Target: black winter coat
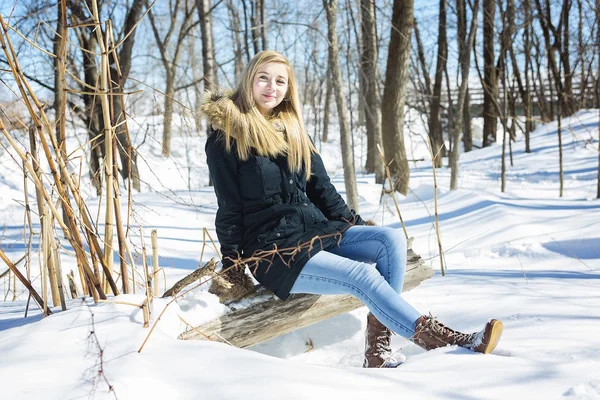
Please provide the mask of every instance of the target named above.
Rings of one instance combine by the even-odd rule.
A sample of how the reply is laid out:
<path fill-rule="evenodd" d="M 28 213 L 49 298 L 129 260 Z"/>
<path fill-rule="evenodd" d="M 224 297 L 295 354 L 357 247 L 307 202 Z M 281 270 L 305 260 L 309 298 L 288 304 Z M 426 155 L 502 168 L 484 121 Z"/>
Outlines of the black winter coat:
<path fill-rule="evenodd" d="M 349 208 L 331 183 L 320 156 L 313 153 L 311 178 L 307 183 L 304 172 L 290 172 L 286 158 L 282 156 L 274 159 L 253 154 L 244 162 L 238 158 L 234 140 L 230 152 L 226 151 L 223 131 L 212 129 L 206 143 L 207 160 L 218 203 L 215 225 L 223 256 L 224 268 L 230 267 L 238 256 L 248 259 L 262 250 L 287 249 L 301 246 L 298 252 L 280 251 L 278 255 L 271 255 L 257 262 L 250 261 L 248 265 L 256 279 L 282 299 L 287 298 L 294 283 L 307 261 L 319 251 L 335 246 L 345 230 L 355 224 L 364 224 L 363 220 Z M 322 239 L 313 241 L 312 248 L 307 244 L 317 236 Z"/>

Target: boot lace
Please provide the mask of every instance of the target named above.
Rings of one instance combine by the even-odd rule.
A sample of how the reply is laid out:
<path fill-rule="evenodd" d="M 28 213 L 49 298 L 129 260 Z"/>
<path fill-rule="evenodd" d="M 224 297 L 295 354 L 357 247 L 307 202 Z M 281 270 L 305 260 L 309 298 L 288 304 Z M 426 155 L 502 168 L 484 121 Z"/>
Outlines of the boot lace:
<path fill-rule="evenodd" d="M 447 339 L 449 344 L 458 345 L 464 347 L 472 347 L 474 343 L 473 342 L 476 337 L 475 333 L 468 334 L 456 331 L 446 326 L 430 314 L 427 320 L 426 328 L 430 328 L 432 332 L 440 337 Z"/>

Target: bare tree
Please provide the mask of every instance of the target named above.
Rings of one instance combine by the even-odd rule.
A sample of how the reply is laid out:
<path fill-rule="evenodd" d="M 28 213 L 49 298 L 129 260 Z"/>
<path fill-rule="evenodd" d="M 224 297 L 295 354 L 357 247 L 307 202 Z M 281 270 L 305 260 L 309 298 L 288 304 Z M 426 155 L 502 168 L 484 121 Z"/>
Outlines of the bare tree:
<path fill-rule="evenodd" d="M 470 109 L 470 100 L 468 82 L 467 80 L 466 93 L 464 99 L 465 104 L 463 106 L 463 137 L 464 151 L 468 152 L 472 150 L 472 135 Z M 459 55 L 463 52 L 462 46 L 466 46 L 467 24 L 467 17 L 466 2 L 461 1 L 457 1 L 457 23 L 458 39 Z M 454 145 L 459 145 L 455 141 Z"/>
<path fill-rule="evenodd" d="M 598 163 L 597 186 L 597 198 L 600 198 L 600 108 L 599 111 L 598 134 Z M 600 105 L 600 63 L 598 63 L 597 71 L 596 90 L 596 100 L 597 106 Z M 596 20 L 600 22 L 600 0 L 595 0 L 595 6 Z M 600 27 L 597 27 L 596 46 L 596 52 L 600 55 Z"/>
<path fill-rule="evenodd" d="M 202 41 L 203 70 L 204 72 L 204 90 L 213 90 L 218 87 L 217 72 L 217 66 L 215 56 L 214 38 L 212 24 L 212 11 L 211 0 L 196 0 L 197 7 L 201 29 Z"/>
<path fill-rule="evenodd" d="M 433 91 L 430 103 L 430 112 L 428 125 L 430 138 L 433 149 L 432 149 L 435 159 L 435 167 L 442 167 L 442 157 L 446 156 L 446 150 L 444 143 L 440 115 L 443 74 L 446 68 L 448 51 L 447 46 L 446 22 L 447 18 L 447 0 L 439 0 L 438 30 L 437 53 L 436 68 L 433 87 Z"/>
<path fill-rule="evenodd" d="M 573 102 L 572 77 L 570 63 L 570 57 L 569 40 L 570 34 L 568 26 L 568 16 L 571 5 L 571 0 L 563 0 L 562 5 L 560 22 L 558 27 L 553 24 L 552 19 L 552 15 L 551 4 L 549 0 L 545 0 L 544 5 L 542 5 L 540 0 L 535 0 L 536 8 L 538 12 L 540 25 L 544 39 L 548 61 L 549 75 L 551 75 L 554 81 L 554 86 L 550 88 L 562 94 L 560 96 L 562 102 L 561 109 L 563 116 L 571 115 L 575 110 Z M 562 73 L 559 73 L 559 63 L 562 68 Z M 556 59 L 556 52 L 559 56 L 559 60 Z M 560 79 L 562 74 L 565 80 Z"/>
<path fill-rule="evenodd" d="M 130 184 L 139 191 L 140 185 L 136 151 L 132 144 L 126 124 L 121 122 L 125 117 L 123 96 L 117 95 L 122 93 L 132 66 L 133 49 L 136 35 L 136 27 L 139 21 L 146 0 L 134 0 L 125 10 L 124 24 L 121 33 L 121 45 L 116 52 L 111 52 L 108 57 L 111 69 L 111 90 L 119 99 L 112 101 L 113 114 L 115 131 L 121 163 L 121 174 L 124 179 L 130 179 Z M 90 175 L 93 183 L 99 194 L 102 187 L 100 180 L 100 162 L 104 156 L 104 124 L 99 103 L 86 87 L 80 85 L 83 92 L 82 96 L 86 111 L 80 114 L 87 128 L 90 141 Z M 99 77 L 94 56 L 97 52 L 98 43 L 96 34 L 89 24 L 81 23 L 74 30 L 80 44 L 84 82 L 89 87 L 96 87 Z M 66 4 L 75 19 L 81 22 L 88 21 L 91 17 L 84 6 L 75 0 L 67 0 Z M 99 2 L 99 8 L 104 3 Z M 118 60 L 114 59 L 116 53 Z"/>
<path fill-rule="evenodd" d="M 382 161 L 377 152 L 377 144 L 382 145 L 381 116 L 381 103 L 378 80 L 378 68 L 377 45 L 375 13 L 375 5 L 374 0 L 361 0 L 361 32 L 362 36 L 361 61 L 361 82 L 365 86 L 361 93 L 364 93 L 365 118 L 367 134 L 367 153 L 366 170 L 371 173 L 375 172 L 376 180 L 377 183 L 383 183 L 385 179 L 385 169 Z"/>
<path fill-rule="evenodd" d="M 179 60 L 185 39 L 188 35 L 199 22 L 193 22 L 193 16 L 196 10 L 195 4 L 184 0 L 176 0 L 169 3 L 168 17 L 168 27 L 162 38 L 155 16 L 155 12 L 151 10 L 148 14 L 152 29 L 153 34 L 155 38 L 166 77 L 165 90 L 162 153 L 165 156 L 170 156 L 172 132 L 172 124 L 173 108 L 175 97 L 175 85 L 177 76 Z M 169 49 L 172 49 L 172 55 L 169 54 Z"/>
<path fill-rule="evenodd" d="M 321 141 L 325 143 L 328 141 L 328 135 L 330 116 L 331 100 L 333 89 L 333 84 L 331 74 L 328 67 L 326 82 L 326 89 L 324 105 L 323 128 L 322 134 Z"/>
<path fill-rule="evenodd" d="M 406 96 L 411 48 L 411 42 L 414 19 L 413 13 L 414 7 L 414 0 L 395 0 L 393 6 L 387 64 L 384 91 L 382 101 L 382 124 L 383 140 L 386 158 L 390 163 L 390 173 L 394 176 L 395 180 L 393 189 L 405 195 L 408 193 L 410 174 L 404 141 L 404 108 L 406 101 Z"/>
<path fill-rule="evenodd" d="M 453 144 L 452 153 L 450 159 L 452 171 L 451 174 L 451 183 L 450 187 L 452 191 L 458 188 L 458 170 L 460 150 L 459 146 L 461 133 L 463 126 L 463 108 L 465 103 L 464 99 L 467 92 L 467 85 L 470 67 L 470 60 L 471 50 L 473 46 L 477 25 L 477 20 L 476 16 L 478 12 L 480 1 L 475 0 L 472 9 L 472 18 L 468 34 L 466 37 L 466 42 L 459 46 L 460 50 L 459 55 L 459 62 L 461 74 L 461 82 L 459 87 L 458 96 L 456 103 L 456 114 L 454 115 L 451 133 L 453 137 Z M 457 2 L 466 2 L 466 0 L 457 0 Z"/>
<path fill-rule="evenodd" d="M 351 134 L 349 126 L 349 122 L 346 113 L 346 103 L 344 93 L 338 53 L 339 48 L 336 27 L 337 0 L 323 0 L 323 4 L 325 8 L 328 22 L 328 38 L 329 44 L 328 59 L 329 69 L 331 73 L 332 82 L 335 95 L 340 126 L 340 139 L 344 172 L 344 177 L 346 189 L 346 196 L 349 207 L 358 212 L 358 197 L 352 147 Z"/>
<path fill-rule="evenodd" d="M 241 35 L 241 26 L 239 13 L 237 8 L 234 4 L 233 0 L 227 0 L 226 3 L 231 29 L 234 57 L 234 74 L 236 82 L 241 75 L 243 71 L 244 66 L 243 55 L 243 48 L 240 33 Z"/>
<path fill-rule="evenodd" d="M 494 102 L 498 97 L 498 91 L 497 76 L 495 64 L 495 53 L 494 49 L 495 35 L 495 14 L 496 0 L 483 0 L 483 47 L 484 69 L 484 80 L 483 84 L 484 90 L 483 119 L 484 117 L 483 138 L 483 147 L 489 146 L 491 143 L 496 141 L 497 119 L 497 114 L 494 106 Z"/>

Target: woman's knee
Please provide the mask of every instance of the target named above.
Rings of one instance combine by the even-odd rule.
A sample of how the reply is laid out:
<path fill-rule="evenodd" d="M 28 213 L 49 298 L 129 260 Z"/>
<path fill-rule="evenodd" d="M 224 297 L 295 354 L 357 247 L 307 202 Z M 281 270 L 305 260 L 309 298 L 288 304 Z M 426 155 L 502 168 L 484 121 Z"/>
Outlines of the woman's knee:
<path fill-rule="evenodd" d="M 407 249 L 407 245 L 406 238 L 402 230 L 388 227 L 382 227 L 381 236 L 382 240 L 386 243 L 386 246 L 389 250 L 397 252 L 399 254 L 406 255 Z"/>

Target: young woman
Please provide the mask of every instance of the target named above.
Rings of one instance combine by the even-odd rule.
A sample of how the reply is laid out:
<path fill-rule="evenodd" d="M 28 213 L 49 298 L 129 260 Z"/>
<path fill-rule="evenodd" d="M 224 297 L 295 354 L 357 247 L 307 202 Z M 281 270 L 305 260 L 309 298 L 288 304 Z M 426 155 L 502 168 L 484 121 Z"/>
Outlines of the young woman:
<path fill-rule="evenodd" d="M 449 345 L 458 345 L 477 352 L 490 353 L 497 345 L 503 329 L 501 321 L 491 320 L 480 333 L 465 334 L 451 330 L 430 316 L 422 315 L 400 296 L 403 285 L 407 252 L 405 237 L 397 230 L 385 227 L 367 226 L 361 217 L 349 209 L 330 181 L 321 158 L 306 133 L 301 113 L 297 84 L 292 66 L 284 56 L 274 51 L 264 51 L 255 56 L 244 71 L 237 90 L 229 94 L 207 93 L 202 110 L 212 128 L 206 143 L 207 160 L 218 203 L 216 229 L 223 256 L 223 268 L 228 274 L 247 263 L 256 279 L 284 300 L 292 293 L 333 294 L 352 294 L 366 304 L 370 311 L 367 319 L 366 344 L 364 367 L 392 367 L 398 365 L 389 357 L 391 330 L 428 350 Z"/>

